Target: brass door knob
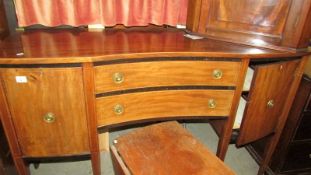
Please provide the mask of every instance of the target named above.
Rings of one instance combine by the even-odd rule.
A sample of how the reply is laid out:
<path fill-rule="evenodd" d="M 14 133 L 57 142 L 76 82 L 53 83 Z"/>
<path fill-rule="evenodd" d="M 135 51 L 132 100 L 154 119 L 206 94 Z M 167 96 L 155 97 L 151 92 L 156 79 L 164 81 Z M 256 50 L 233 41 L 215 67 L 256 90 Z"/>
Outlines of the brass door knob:
<path fill-rule="evenodd" d="M 213 70 L 213 71 L 212 75 L 213 73 L 213 78 L 216 79 L 221 79 L 223 75 L 223 74 L 222 70 L 218 69 Z"/>
<path fill-rule="evenodd" d="M 53 113 L 50 112 L 48 113 L 43 116 L 43 120 L 47 123 L 51 123 L 55 122 L 56 117 L 55 116 Z"/>
<path fill-rule="evenodd" d="M 124 75 L 122 73 L 118 72 L 117 72 L 113 74 L 113 81 L 117 84 L 119 84 L 123 82 L 124 80 Z"/>
<path fill-rule="evenodd" d="M 123 114 L 124 110 L 124 109 L 123 105 L 119 104 L 116 104 L 114 107 L 114 112 L 116 115 L 120 115 Z"/>
<path fill-rule="evenodd" d="M 267 107 L 270 108 L 272 108 L 274 105 L 274 100 L 269 100 L 267 103 Z"/>
<path fill-rule="evenodd" d="M 209 99 L 208 102 L 208 107 L 212 109 L 216 108 L 216 101 L 213 99 Z"/>

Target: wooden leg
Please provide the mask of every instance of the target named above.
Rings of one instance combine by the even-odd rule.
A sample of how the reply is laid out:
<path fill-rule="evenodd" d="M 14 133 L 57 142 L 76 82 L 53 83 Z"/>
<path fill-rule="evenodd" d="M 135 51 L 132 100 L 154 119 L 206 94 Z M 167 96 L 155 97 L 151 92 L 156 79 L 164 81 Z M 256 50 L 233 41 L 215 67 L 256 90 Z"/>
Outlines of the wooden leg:
<path fill-rule="evenodd" d="M 87 111 L 87 122 L 89 130 L 89 139 L 91 155 L 91 159 L 93 172 L 93 175 L 100 175 L 101 173 L 100 168 L 101 170 L 100 163 L 100 156 L 99 145 L 97 127 L 97 123 L 95 105 L 95 90 L 94 84 L 95 86 L 94 77 L 94 73 L 93 64 L 91 63 L 84 63 L 83 66 L 83 72 L 84 90 L 86 99 Z"/>
<path fill-rule="evenodd" d="M 30 174 L 29 169 L 25 162 L 22 158 L 17 156 L 13 156 L 14 163 L 16 167 L 17 171 L 19 175 L 28 175 Z"/>
<path fill-rule="evenodd" d="M 264 175 L 264 173 L 265 173 L 267 169 L 271 158 L 276 146 L 278 142 L 276 136 L 277 135 L 273 135 L 268 138 L 267 143 L 265 147 L 264 152 L 261 163 L 260 162 L 260 167 L 257 174 L 260 175 Z"/>
<path fill-rule="evenodd" d="M 99 175 L 101 174 L 100 159 L 100 152 L 92 152 L 91 155 L 91 161 L 92 165 L 93 175 Z"/>
<path fill-rule="evenodd" d="M 226 159 L 225 158 L 226 153 L 228 149 L 229 144 L 231 137 L 232 131 L 232 127 L 229 121 L 226 121 L 223 128 L 223 131 L 222 131 L 220 136 L 219 139 L 217 151 L 217 156 L 222 160 Z"/>
<path fill-rule="evenodd" d="M 241 64 L 241 69 L 239 73 L 237 85 L 237 87 L 235 91 L 232 104 L 230 113 L 228 119 L 224 122 L 224 126 L 220 135 L 219 144 L 218 142 L 217 156 L 222 160 L 226 159 L 225 158 L 226 153 L 228 149 L 229 143 L 231 138 L 232 130 L 235 119 L 236 114 L 240 99 L 242 93 L 242 89 L 244 82 L 245 77 L 249 62 L 249 59 L 244 59 Z"/>

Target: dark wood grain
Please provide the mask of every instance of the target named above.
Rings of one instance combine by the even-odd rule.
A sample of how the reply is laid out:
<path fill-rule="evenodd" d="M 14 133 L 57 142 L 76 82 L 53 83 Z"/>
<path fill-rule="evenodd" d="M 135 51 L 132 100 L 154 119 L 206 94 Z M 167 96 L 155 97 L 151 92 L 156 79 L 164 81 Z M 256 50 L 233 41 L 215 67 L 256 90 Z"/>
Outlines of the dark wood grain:
<path fill-rule="evenodd" d="M 155 175 L 159 174 L 164 175 L 187 175 L 191 174 L 204 175 L 230 175 L 236 174 L 231 170 L 209 150 L 200 142 L 191 135 L 188 131 L 183 128 L 176 122 L 168 122 L 164 123 L 153 125 L 138 129 L 127 134 L 119 137 L 115 146 L 118 152 L 132 174 L 137 175 Z"/>
<path fill-rule="evenodd" d="M 186 21 L 187 27 L 187 29 L 191 31 L 197 31 L 199 26 L 199 21 L 201 11 L 202 1 L 203 0 L 192 0 L 188 1 L 187 18 L 187 23 Z"/>
<path fill-rule="evenodd" d="M 192 3 L 190 3 L 188 16 L 189 20 L 196 20 L 187 24 L 187 28 L 193 32 L 197 32 L 206 36 L 232 42 L 240 43 L 262 47 L 284 50 L 294 51 L 302 48 L 306 49 L 308 45 L 308 40 L 311 34 L 310 26 L 311 16 L 311 2 L 308 0 L 297 1 L 285 0 L 272 0 L 268 2 L 261 0 L 256 1 L 246 0 L 235 1 L 225 0 L 202 0 L 199 7 Z M 194 14 L 201 17 L 194 18 Z"/>
<path fill-rule="evenodd" d="M 28 31 L 20 33 L 3 38 L 0 47 L 0 64 L 39 64 L 84 62 L 105 61 L 124 59 L 142 58 L 151 57 L 157 58 L 170 57 L 211 57 L 248 58 L 257 58 L 294 57 L 309 54 L 306 52 L 301 52 L 293 53 L 277 51 L 266 49 L 255 48 L 250 46 L 240 45 L 230 43 L 211 39 L 193 40 L 184 37 L 184 31 L 169 28 L 165 29 L 161 28 L 131 28 L 123 30 L 110 29 L 100 32 L 90 32 L 83 30 L 42 30 Z"/>

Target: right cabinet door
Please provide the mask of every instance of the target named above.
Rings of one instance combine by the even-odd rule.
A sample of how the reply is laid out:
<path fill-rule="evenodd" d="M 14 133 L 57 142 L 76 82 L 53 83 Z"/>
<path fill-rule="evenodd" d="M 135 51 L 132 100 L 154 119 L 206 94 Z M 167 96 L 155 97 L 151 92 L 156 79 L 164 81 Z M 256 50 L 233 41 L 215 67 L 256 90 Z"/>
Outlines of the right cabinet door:
<path fill-rule="evenodd" d="M 255 73 L 252 82 L 251 89 L 249 93 L 241 127 L 239 136 L 237 141 L 237 145 L 240 146 L 246 144 L 264 137 L 274 132 L 276 125 L 279 120 L 284 107 L 285 103 L 287 99 L 288 92 L 290 91 L 291 85 L 295 77 L 297 67 L 300 62 L 298 59 L 293 61 L 289 61 L 272 63 L 263 65 L 255 66 Z"/>

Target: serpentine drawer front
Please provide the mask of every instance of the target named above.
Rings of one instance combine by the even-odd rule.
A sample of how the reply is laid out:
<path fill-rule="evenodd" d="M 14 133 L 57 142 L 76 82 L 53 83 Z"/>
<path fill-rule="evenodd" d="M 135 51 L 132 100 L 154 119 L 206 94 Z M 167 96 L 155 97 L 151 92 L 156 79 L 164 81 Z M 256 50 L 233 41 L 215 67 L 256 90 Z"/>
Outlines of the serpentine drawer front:
<path fill-rule="evenodd" d="M 96 101 L 98 124 L 100 126 L 113 124 L 144 119 L 148 119 L 164 117 L 191 116 L 228 116 L 230 111 L 234 92 L 233 90 L 167 90 L 165 91 L 158 91 L 135 93 L 125 94 L 98 98 Z"/>
<path fill-rule="evenodd" d="M 105 92 L 148 87 L 171 86 L 184 86 L 189 85 L 196 86 L 200 85 L 207 86 L 235 86 L 240 68 L 241 63 L 234 61 L 183 61 L 155 61 L 153 62 L 143 62 L 119 64 L 96 66 L 95 69 L 95 89 L 96 93 L 100 93 Z"/>
<path fill-rule="evenodd" d="M 232 61 L 196 60 L 187 60 L 153 61 L 101 65 L 95 66 L 95 92 L 97 93 L 96 106 L 98 125 L 102 126 L 139 120 L 171 117 L 200 116 L 228 116 L 230 111 L 235 87 L 241 66 L 241 61 Z"/>

